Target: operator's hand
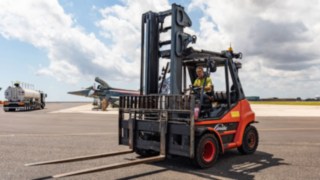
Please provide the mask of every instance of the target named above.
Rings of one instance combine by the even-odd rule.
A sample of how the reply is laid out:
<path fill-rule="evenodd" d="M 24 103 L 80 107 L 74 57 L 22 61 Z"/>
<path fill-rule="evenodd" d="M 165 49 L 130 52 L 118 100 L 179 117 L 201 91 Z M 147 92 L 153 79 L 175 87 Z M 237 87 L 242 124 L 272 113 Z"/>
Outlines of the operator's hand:
<path fill-rule="evenodd" d="M 203 88 L 203 86 L 197 86 L 197 88 L 201 91 Z"/>
<path fill-rule="evenodd" d="M 201 87 L 199 86 L 192 86 L 192 89 L 193 93 L 197 93 L 195 94 L 200 93 Z"/>

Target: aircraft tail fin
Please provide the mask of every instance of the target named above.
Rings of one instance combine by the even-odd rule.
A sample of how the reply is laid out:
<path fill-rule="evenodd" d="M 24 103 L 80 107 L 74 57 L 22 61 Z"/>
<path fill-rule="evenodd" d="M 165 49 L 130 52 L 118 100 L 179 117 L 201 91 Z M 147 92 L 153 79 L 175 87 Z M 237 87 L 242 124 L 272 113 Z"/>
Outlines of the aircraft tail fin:
<path fill-rule="evenodd" d="M 105 82 L 105 81 L 98 77 L 96 77 L 95 80 L 96 82 L 101 84 L 102 87 L 108 89 L 112 87 L 108 85 L 109 84 Z"/>

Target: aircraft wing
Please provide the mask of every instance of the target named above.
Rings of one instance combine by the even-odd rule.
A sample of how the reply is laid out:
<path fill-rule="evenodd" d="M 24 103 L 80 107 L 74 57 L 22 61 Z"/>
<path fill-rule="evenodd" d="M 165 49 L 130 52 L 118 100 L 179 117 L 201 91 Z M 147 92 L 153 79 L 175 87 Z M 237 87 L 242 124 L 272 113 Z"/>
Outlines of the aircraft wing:
<path fill-rule="evenodd" d="M 92 89 L 83 89 L 85 90 L 71 91 L 67 93 L 69 94 L 81 96 L 88 97 L 95 97 L 94 92 Z"/>

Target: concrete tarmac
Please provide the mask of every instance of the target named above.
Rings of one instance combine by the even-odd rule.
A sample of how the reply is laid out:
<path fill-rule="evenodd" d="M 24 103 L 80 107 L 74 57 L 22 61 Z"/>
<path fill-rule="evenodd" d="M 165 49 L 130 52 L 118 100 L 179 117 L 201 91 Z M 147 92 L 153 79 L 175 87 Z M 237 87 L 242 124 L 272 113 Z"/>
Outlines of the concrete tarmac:
<path fill-rule="evenodd" d="M 138 156 L 134 154 L 103 158 L 84 161 L 29 167 L 25 167 L 24 164 L 33 162 L 57 159 L 122 150 L 126 150 L 127 146 L 118 146 L 117 141 L 117 115 L 116 110 L 104 112 L 90 113 L 79 112 L 75 109 L 88 105 L 83 103 L 48 103 L 46 110 L 23 112 L 10 112 L 6 113 L 0 110 L 0 179 L 10 180 L 31 179 L 97 166 L 120 162 L 130 161 Z M 265 115 L 259 115 L 258 111 L 265 112 L 252 106 L 256 111 L 259 123 L 255 125 L 259 131 L 260 143 L 256 153 L 252 155 L 241 155 L 235 150 L 231 150 L 220 156 L 214 167 L 202 170 L 195 168 L 188 159 L 179 157 L 166 160 L 162 162 L 145 164 L 114 170 L 105 171 L 63 178 L 66 179 L 165 179 L 273 179 L 320 179 L 320 118 L 315 110 L 313 116 L 301 116 L 291 117 L 290 114 L 304 111 L 309 112 L 308 107 L 294 107 L 300 110 L 293 110 L 286 115 L 279 115 L 275 112 Z M 280 107 L 268 108 L 278 111 Z M 70 112 L 70 107 L 74 109 Z"/>

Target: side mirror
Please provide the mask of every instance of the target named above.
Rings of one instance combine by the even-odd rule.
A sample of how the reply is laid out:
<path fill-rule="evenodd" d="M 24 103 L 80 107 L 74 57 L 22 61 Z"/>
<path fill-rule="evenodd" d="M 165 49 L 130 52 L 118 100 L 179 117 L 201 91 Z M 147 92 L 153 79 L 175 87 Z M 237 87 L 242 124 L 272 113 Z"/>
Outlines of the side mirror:
<path fill-rule="evenodd" d="M 242 59 L 242 55 L 243 56 L 241 52 L 237 53 L 234 53 L 234 57 L 237 59 Z"/>

